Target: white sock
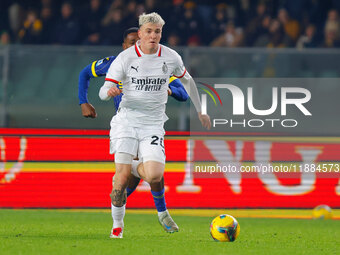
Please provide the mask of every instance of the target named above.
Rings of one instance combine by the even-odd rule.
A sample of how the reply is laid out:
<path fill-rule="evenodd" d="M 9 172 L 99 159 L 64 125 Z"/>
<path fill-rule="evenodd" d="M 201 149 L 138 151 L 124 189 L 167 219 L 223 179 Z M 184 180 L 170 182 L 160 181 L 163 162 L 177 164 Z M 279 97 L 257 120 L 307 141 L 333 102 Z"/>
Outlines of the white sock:
<path fill-rule="evenodd" d="M 114 213 L 114 207 L 112 203 L 111 204 L 111 214 L 113 222 L 114 222 L 114 215 L 113 217 Z"/>
<path fill-rule="evenodd" d="M 117 207 L 111 204 L 112 217 L 113 221 L 113 228 L 117 228 L 119 227 L 123 228 L 124 226 L 124 221 L 123 221 L 125 214 L 125 205 L 121 207 Z"/>

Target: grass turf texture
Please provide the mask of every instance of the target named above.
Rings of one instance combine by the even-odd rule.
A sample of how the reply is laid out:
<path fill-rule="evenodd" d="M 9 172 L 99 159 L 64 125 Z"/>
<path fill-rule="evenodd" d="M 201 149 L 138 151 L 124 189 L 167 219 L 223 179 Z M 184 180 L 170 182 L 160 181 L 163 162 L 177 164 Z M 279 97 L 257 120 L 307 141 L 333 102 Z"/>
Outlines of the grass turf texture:
<path fill-rule="evenodd" d="M 112 225 L 110 213 L 106 212 L 90 212 L 47 210 L 0 210 L 0 254 L 111 254 L 205 254 L 340 254 L 340 220 L 267 219 L 245 218 L 238 218 L 241 228 L 240 236 L 234 243 L 222 243 L 216 242 L 210 237 L 209 226 L 213 217 L 177 216 L 173 217 L 180 227 L 180 232 L 172 234 L 165 233 L 159 224 L 156 215 L 128 213 L 125 219 L 124 239 L 109 239 L 109 233 Z"/>

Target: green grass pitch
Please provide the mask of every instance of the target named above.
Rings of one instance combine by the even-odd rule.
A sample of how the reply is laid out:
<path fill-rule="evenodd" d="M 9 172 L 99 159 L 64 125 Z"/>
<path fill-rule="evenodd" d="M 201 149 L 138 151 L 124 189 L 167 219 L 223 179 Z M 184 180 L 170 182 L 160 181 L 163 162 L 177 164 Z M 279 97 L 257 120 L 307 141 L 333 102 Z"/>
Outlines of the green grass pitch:
<path fill-rule="evenodd" d="M 93 254 L 149 254 L 247 254 L 287 254 L 291 255 L 300 254 L 340 254 L 340 220 L 265 219 L 251 218 L 238 218 L 241 228 L 240 236 L 234 243 L 223 243 L 215 242 L 210 236 L 209 227 L 212 217 L 173 216 L 180 228 L 180 232 L 172 234 L 165 233 L 158 222 L 156 214 L 127 214 L 125 220 L 124 239 L 109 239 L 109 233 L 112 225 L 110 213 L 97 211 L 89 212 L 50 210 L 2 210 L 0 212 L 0 254 Z"/>

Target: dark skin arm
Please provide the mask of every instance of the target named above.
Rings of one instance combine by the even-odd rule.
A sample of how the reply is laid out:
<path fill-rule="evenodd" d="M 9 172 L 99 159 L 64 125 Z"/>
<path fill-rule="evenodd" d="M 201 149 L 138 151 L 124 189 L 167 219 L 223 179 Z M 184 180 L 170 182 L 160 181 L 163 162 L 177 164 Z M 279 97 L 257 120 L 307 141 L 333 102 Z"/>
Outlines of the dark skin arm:
<path fill-rule="evenodd" d="M 81 103 L 81 107 L 82 115 L 87 118 L 89 117 L 92 118 L 96 118 L 97 116 L 96 110 L 95 109 L 91 104 L 87 103 L 83 103 L 82 105 Z"/>

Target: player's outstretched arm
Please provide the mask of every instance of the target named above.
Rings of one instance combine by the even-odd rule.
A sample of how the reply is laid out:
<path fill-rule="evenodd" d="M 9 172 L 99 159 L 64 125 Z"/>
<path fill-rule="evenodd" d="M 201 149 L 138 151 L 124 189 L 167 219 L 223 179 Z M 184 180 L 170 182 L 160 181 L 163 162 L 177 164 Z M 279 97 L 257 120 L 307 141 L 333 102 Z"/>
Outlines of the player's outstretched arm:
<path fill-rule="evenodd" d="M 209 115 L 205 114 L 201 114 L 201 104 L 198 92 L 197 87 L 193 79 L 187 71 L 185 71 L 185 73 L 180 79 L 185 89 L 188 93 L 198 113 L 198 116 L 202 126 L 209 130 L 211 127 L 211 123 Z"/>
<path fill-rule="evenodd" d="M 169 95 L 175 98 L 176 100 L 181 101 L 185 101 L 187 100 L 189 96 L 185 90 L 180 80 L 176 78 L 171 77 L 169 85 L 170 93 Z"/>
<path fill-rule="evenodd" d="M 91 78 L 97 78 L 95 77 L 105 76 L 108 69 L 110 65 L 115 58 L 114 56 L 110 56 L 103 59 L 94 61 L 90 64 L 88 65 L 80 72 L 78 86 L 78 90 L 79 104 L 81 105 L 82 115 L 85 117 L 89 117 L 93 118 L 97 117 L 97 114 L 95 108 L 89 103 L 88 98 L 88 90 Z"/>
<path fill-rule="evenodd" d="M 91 76 L 91 64 L 87 66 L 80 72 L 78 84 L 78 93 L 79 103 L 81 107 L 82 115 L 85 117 L 97 118 L 97 114 L 95 109 L 88 101 L 88 96 L 87 98 L 88 93 L 88 89 Z"/>

